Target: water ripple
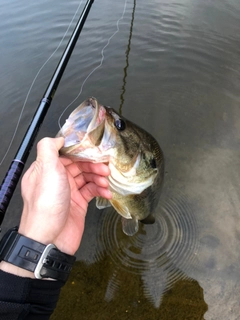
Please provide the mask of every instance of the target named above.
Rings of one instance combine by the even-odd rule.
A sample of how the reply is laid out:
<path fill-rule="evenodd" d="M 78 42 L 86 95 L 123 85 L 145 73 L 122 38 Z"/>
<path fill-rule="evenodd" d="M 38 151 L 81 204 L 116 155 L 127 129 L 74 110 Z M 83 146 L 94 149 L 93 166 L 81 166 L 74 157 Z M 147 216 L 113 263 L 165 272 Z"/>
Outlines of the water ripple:
<path fill-rule="evenodd" d="M 145 275 L 154 270 L 155 277 L 159 278 L 163 274 L 167 274 L 168 278 L 166 288 L 178 279 L 184 277 L 188 270 L 194 263 L 194 258 L 197 251 L 197 229 L 196 222 L 191 209 L 185 198 L 168 198 L 162 203 L 156 216 L 156 222 L 152 225 L 146 225 L 140 224 L 139 232 L 135 236 L 131 237 L 126 236 L 122 231 L 120 217 L 112 208 L 105 210 L 102 214 L 101 225 L 99 229 L 98 240 L 99 246 L 97 249 L 97 259 L 101 259 L 102 255 L 107 253 L 115 264 L 119 267 L 131 273 Z"/>

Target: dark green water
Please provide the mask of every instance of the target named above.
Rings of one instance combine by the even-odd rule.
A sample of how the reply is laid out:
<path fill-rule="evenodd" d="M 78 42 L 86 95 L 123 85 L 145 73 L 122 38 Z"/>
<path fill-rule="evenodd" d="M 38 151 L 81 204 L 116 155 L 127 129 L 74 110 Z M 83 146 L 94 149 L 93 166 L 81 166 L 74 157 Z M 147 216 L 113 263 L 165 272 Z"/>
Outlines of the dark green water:
<path fill-rule="evenodd" d="M 156 225 L 142 226 L 137 236 L 129 238 L 122 233 L 118 215 L 111 210 L 97 211 L 94 202 L 90 205 L 82 244 L 77 254 L 78 260 L 67 285 L 64 289 L 53 319 L 120 319 L 152 319 L 183 320 L 187 319 L 234 320 L 240 317 L 239 297 L 240 293 L 240 253 L 239 249 L 240 233 L 239 213 L 240 209 L 240 149 L 240 93 L 240 2 L 236 0 L 155 0 L 146 2 L 142 0 L 128 0 L 124 17 L 119 24 L 120 29 L 105 50 L 103 65 L 86 81 L 81 95 L 63 116 L 61 123 L 76 106 L 87 97 L 93 95 L 104 104 L 120 109 L 123 115 L 147 130 L 158 140 L 164 152 L 166 160 L 165 184 L 156 214 Z M 1 96 L 0 115 L 1 123 L 0 134 L 1 140 L 0 161 L 3 157 L 8 147 L 29 88 L 38 71 L 59 44 L 80 2 L 57 0 L 34 1 L 0 0 L 0 88 Z M 38 140 L 44 136 L 54 136 L 58 130 L 58 118 L 67 105 L 78 95 L 83 82 L 92 70 L 99 65 L 102 49 L 116 29 L 116 22 L 122 15 L 125 1 L 95 0 L 81 36 L 38 136 Z M 32 89 L 15 138 L 8 154 L 0 168 L 0 176 L 2 180 L 17 149 L 67 42 L 67 37 L 56 53 L 40 73 Z M 4 229 L 17 224 L 20 216 L 21 199 L 19 187 L 15 193 L 4 222 Z M 27 166 L 33 159 L 36 152 L 33 148 Z"/>

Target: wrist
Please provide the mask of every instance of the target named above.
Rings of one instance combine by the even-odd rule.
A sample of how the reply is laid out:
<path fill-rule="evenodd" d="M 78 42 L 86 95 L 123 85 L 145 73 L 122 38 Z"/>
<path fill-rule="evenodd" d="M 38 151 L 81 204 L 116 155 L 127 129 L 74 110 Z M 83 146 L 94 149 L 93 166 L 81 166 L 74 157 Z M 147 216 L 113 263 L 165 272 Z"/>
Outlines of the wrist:
<path fill-rule="evenodd" d="M 1 261 L 0 264 L 0 270 L 4 271 L 5 272 L 9 273 L 22 277 L 35 278 L 34 273 L 27 270 L 23 269 L 19 267 L 4 261 Z"/>
<path fill-rule="evenodd" d="M 1 270 L 21 276 L 42 279 L 53 279 L 65 282 L 67 279 L 76 258 L 75 257 L 64 253 L 57 249 L 55 245 L 51 244 L 46 245 L 24 236 L 17 232 L 17 228 L 13 228 L 6 233 L 0 242 L 0 261 L 5 262 L 0 265 Z"/>
<path fill-rule="evenodd" d="M 54 229 L 49 227 L 49 223 L 46 223 L 46 217 L 41 217 L 41 215 L 35 211 L 31 210 L 28 210 L 27 206 L 25 204 L 24 206 L 22 216 L 18 230 L 19 234 L 20 234 L 31 239 L 39 242 L 43 244 L 48 245 L 49 243 L 53 243 L 53 230 L 50 231 L 49 229 Z"/>

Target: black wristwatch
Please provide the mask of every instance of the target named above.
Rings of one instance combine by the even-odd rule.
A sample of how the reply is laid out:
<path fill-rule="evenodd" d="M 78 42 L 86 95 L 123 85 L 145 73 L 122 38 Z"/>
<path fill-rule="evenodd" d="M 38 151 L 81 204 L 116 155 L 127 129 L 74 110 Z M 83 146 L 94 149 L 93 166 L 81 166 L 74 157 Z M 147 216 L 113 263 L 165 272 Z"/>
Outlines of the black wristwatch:
<path fill-rule="evenodd" d="M 0 261 L 5 261 L 21 268 L 34 272 L 35 277 L 39 279 L 46 278 L 50 278 L 66 282 L 73 265 L 76 259 L 76 257 L 64 253 L 57 249 L 55 245 L 51 244 L 45 245 L 22 235 L 18 233 L 18 226 L 9 230 L 3 237 L 0 242 Z"/>

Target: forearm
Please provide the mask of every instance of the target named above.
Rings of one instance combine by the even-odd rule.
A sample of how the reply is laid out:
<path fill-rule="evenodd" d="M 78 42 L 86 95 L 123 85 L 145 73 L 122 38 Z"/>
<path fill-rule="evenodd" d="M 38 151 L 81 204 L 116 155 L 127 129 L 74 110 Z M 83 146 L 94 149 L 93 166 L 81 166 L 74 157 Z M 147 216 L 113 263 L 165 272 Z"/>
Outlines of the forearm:
<path fill-rule="evenodd" d="M 61 288 L 65 283 L 58 281 L 47 281 L 18 276 L 14 274 L 0 270 L 0 318 L 12 320 L 17 319 L 24 319 L 28 320 L 32 319 L 47 320 L 52 313 L 58 300 Z"/>
<path fill-rule="evenodd" d="M 19 234 L 15 228 L 8 231 L 3 237 L 0 243 L 0 260 L 2 260 L 0 264 L 0 319 L 7 319 L 11 320 L 18 319 L 38 319 L 44 320 L 49 319 L 56 305 L 60 292 L 61 287 L 64 285 L 76 257 L 61 252 L 53 245 L 47 246 L 36 241 Z"/>
<path fill-rule="evenodd" d="M 59 297 L 61 287 L 64 285 L 64 281 L 58 281 L 48 278 L 44 279 L 36 279 L 33 271 L 30 271 L 19 267 L 5 261 L 1 261 L 0 266 L 0 318 L 12 320 L 17 319 L 26 319 L 30 320 L 34 319 L 45 320 L 49 319 L 56 306 L 57 301 Z"/>

